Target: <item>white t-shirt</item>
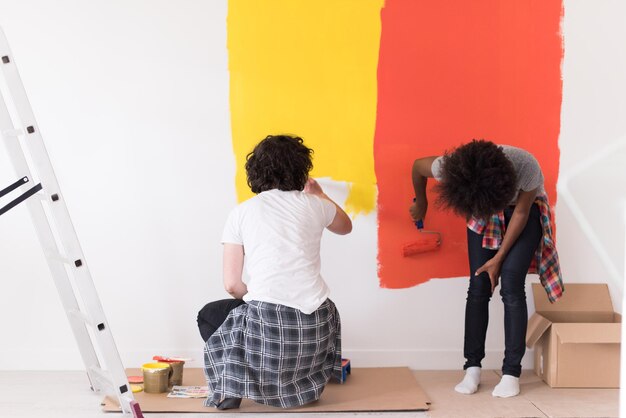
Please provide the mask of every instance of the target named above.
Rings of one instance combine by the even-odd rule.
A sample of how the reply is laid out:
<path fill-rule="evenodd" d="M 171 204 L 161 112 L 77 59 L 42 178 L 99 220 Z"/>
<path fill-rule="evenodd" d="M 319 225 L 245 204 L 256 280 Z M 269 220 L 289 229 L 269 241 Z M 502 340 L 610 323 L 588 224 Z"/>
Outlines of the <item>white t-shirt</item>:
<path fill-rule="evenodd" d="M 298 309 L 307 314 L 314 312 L 329 296 L 330 290 L 321 276 L 320 243 L 323 230 L 335 219 L 336 207 L 332 202 L 300 191 L 282 191 L 274 189 L 263 192 L 239 205 L 232 210 L 227 220 L 222 237 L 222 243 L 231 243 L 243 245 L 245 256 L 245 268 L 248 275 L 246 283 L 248 292 L 244 297 L 245 301 L 255 300 L 284 305 Z"/>

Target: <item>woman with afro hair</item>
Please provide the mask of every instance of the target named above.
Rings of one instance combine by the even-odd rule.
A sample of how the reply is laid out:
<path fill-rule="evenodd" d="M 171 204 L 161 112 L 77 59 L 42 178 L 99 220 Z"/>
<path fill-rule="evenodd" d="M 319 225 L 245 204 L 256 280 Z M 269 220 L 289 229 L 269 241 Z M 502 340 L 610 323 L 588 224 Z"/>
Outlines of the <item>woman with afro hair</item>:
<path fill-rule="evenodd" d="M 312 166 L 312 150 L 305 146 L 301 138 L 287 135 L 270 135 L 260 142 L 247 157 L 245 168 L 249 187 L 257 195 L 235 207 L 229 215 L 222 235 L 223 253 L 223 280 L 225 289 L 233 298 L 209 303 L 198 313 L 198 325 L 204 346 L 205 376 L 211 392 L 204 405 L 225 409 L 238 408 L 243 397 L 267 405 L 285 408 L 300 406 L 317 400 L 331 377 L 341 377 L 341 337 L 339 313 L 329 296 L 330 290 L 321 275 L 320 240 L 325 229 L 340 235 L 351 233 L 352 223 L 347 214 L 325 194 L 319 184 L 308 176 Z M 244 261 L 247 277 L 243 277 Z"/>
<path fill-rule="evenodd" d="M 466 395 L 476 392 L 480 383 L 481 362 L 485 355 L 485 341 L 489 315 L 488 305 L 495 289 L 501 280 L 500 294 L 504 305 L 505 347 L 501 381 L 491 393 L 498 398 L 519 395 L 519 377 L 521 373 L 521 361 L 525 353 L 525 338 L 528 318 L 525 291 L 526 273 L 538 273 L 551 302 L 555 301 L 562 295 L 563 289 L 557 254 L 552 237 L 550 222 L 550 210 L 543 184 L 544 180 L 540 166 L 532 154 L 522 149 L 482 140 L 474 140 L 442 155 L 416 159 L 411 169 L 416 202 L 410 207 L 410 214 L 415 221 L 425 219 L 428 205 L 426 190 L 427 178 L 434 178 L 439 181 L 435 188 L 439 195 L 438 203 L 468 220 L 467 239 L 470 273 L 465 315 L 464 358 L 465 377 L 454 389 Z"/>

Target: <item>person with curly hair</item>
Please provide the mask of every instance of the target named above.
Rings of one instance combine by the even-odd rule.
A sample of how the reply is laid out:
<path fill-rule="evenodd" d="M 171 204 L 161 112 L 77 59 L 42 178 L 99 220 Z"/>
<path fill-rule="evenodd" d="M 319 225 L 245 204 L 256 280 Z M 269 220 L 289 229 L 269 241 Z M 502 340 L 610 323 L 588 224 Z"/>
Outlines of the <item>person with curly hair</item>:
<path fill-rule="evenodd" d="M 228 217 L 222 237 L 223 249 L 223 278 L 225 290 L 234 298 L 209 303 L 198 313 L 198 326 L 204 342 L 205 375 L 211 392 L 204 405 L 225 409 L 238 408 L 243 397 L 263 404 L 285 408 L 298 406 L 317 400 L 331 377 L 341 378 L 341 338 L 339 313 L 329 296 L 330 290 L 321 275 L 320 242 L 324 229 L 342 235 L 352 232 L 352 223 L 345 211 L 328 197 L 317 182 L 308 176 L 312 166 L 312 152 L 299 137 L 286 135 L 269 135 L 258 144 L 247 157 L 246 168 L 248 185 L 256 195 L 233 209 Z M 244 260 L 247 275 L 244 279 Z"/>
<path fill-rule="evenodd" d="M 439 193 L 438 203 L 468 220 L 467 242 L 470 270 L 470 277 L 465 310 L 464 363 L 465 377 L 455 388 L 458 393 L 469 394 L 476 392 L 480 383 L 481 363 L 485 355 L 485 341 L 489 318 L 488 305 L 495 289 L 501 281 L 500 293 L 504 306 L 505 348 L 501 380 L 491 394 L 497 397 L 509 397 L 518 395 L 522 359 L 525 353 L 525 339 L 528 317 L 525 290 L 526 273 L 538 273 L 551 302 L 560 298 L 563 288 L 557 254 L 550 227 L 550 210 L 543 184 L 544 180 L 540 166 L 534 156 L 523 149 L 482 140 L 474 140 L 440 156 L 423 157 L 414 161 L 412 171 L 415 200 L 409 211 L 415 221 L 424 219 L 428 206 L 426 191 L 427 178 L 434 178 L 439 181 L 434 190 Z"/>

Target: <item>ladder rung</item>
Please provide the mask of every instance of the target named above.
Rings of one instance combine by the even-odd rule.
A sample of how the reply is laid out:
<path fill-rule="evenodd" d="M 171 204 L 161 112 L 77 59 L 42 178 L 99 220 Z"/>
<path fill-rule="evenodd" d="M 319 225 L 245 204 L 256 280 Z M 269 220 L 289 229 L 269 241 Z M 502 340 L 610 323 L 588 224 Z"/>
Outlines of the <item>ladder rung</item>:
<path fill-rule="evenodd" d="M 43 202 L 51 203 L 52 202 L 57 202 L 59 199 L 59 195 L 60 194 L 56 193 L 49 194 L 42 190 L 38 193 L 33 196 L 34 197 Z"/>
<path fill-rule="evenodd" d="M 2 135 L 6 137 L 17 137 L 22 136 L 24 135 L 24 131 L 20 129 L 8 129 L 3 131 L 2 130 Z"/>
<path fill-rule="evenodd" d="M 50 195 L 49 197 L 43 190 L 39 192 L 32 196 L 34 198 L 42 201 L 46 201 L 50 199 Z"/>
<path fill-rule="evenodd" d="M 49 248 L 45 248 L 44 251 L 45 256 L 50 260 L 52 260 L 63 263 L 73 266 L 77 268 L 83 266 L 83 261 L 80 259 L 71 259 L 61 254 L 57 251 Z"/>
<path fill-rule="evenodd" d="M 89 316 L 78 310 L 68 310 L 68 315 L 69 315 L 85 323 L 86 325 L 93 326 L 93 322 Z"/>
<path fill-rule="evenodd" d="M 94 378 L 100 383 L 99 387 L 105 385 L 115 393 L 116 389 L 111 377 L 111 374 L 107 371 L 99 367 L 92 366 L 88 369 L 92 372 L 91 373 L 92 378 Z"/>
<path fill-rule="evenodd" d="M 59 253 L 58 251 L 47 248 L 44 248 L 44 253 L 48 259 L 67 264 L 74 264 L 74 262 L 68 258 Z"/>

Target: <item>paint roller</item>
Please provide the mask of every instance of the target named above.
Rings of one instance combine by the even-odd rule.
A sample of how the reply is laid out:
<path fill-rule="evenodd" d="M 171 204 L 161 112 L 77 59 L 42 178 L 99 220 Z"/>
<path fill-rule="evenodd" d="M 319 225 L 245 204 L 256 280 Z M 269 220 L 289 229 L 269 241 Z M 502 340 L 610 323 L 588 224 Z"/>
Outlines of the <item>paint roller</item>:
<path fill-rule="evenodd" d="M 441 245 L 441 236 L 440 232 L 424 230 L 423 220 L 418 220 L 414 222 L 419 234 L 419 239 L 403 246 L 402 251 L 403 257 L 408 257 L 422 253 L 439 249 Z"/>

